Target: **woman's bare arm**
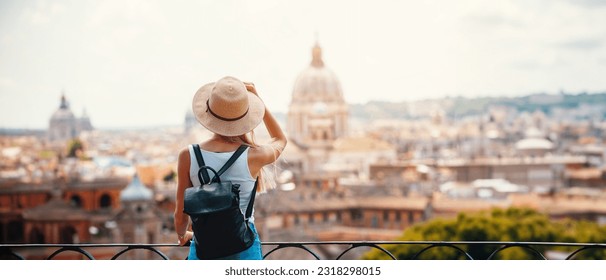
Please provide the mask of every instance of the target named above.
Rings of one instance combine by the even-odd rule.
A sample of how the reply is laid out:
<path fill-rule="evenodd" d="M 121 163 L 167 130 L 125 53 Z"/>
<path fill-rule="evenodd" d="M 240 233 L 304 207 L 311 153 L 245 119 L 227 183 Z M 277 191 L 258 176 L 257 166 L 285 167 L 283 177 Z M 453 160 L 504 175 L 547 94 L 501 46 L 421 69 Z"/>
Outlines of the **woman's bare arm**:
<path fill-rule="evenodd" d="M 287 143 L 287 139 L 281 128 L 275 118 L 266 107 L 263 122 L 271 138 L 270 142 L 268 143 L 252 149 L 249 153 L 249 157 L 253 159 L 249 164 L 257 170 L 268 164 L 275 162 L 283 151 Z M 251 83 L 244 82 L 248 91 L 258 96 L 255 86 Z M 252 169 L 251 172 L 255 172 Z"/>
<path fill-rule="evenodd" d="M 185 147 L 179 154 L 177 170 L 177 185 L 175 206 L 174 221 L 175 230 L 178 236 L 179 241 L 179 245 L 183 245 L 192 238 L 193 234 L 191 231 L 188 231 L 189 217 L 183 212 L 184 202 L 184 193 L 185 189 L 192 186 L 189 176 L 190 159 L 189 154 L 189 150 Z"/>

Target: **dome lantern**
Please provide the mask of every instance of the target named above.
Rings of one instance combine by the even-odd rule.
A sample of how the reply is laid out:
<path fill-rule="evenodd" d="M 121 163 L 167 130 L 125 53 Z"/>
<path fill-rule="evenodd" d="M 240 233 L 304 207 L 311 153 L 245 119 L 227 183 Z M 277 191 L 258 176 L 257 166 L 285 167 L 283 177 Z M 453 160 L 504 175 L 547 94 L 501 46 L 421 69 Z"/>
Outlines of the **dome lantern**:
<path fill-rule="evenodd" d="M 311 66 L 320 68 L 324 66 L 324 62 L 322 60 L 322 50 L 318 43 L 316 43 L 312 50 L 312 59 Z"/>
<path fill-rule="evenodd" d="M 60 106 L 60 109 L 69 109 L 69 105 L 66 99 L 65 94 L 62 94 Z"/>

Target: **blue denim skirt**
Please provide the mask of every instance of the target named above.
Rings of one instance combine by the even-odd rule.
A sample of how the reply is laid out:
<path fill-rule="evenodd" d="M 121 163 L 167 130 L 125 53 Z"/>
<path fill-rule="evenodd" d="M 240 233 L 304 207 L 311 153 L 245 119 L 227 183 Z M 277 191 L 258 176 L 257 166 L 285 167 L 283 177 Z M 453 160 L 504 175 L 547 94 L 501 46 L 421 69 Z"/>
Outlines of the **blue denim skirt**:
<path fill-rule="evenodd" d="M 235 254 L 220 258 L 217 260 L 262 260 L 263 258 L 261 248 L 261 244 L 260 240 L 259 235 L 253 223 L 250 223 L 250 227 L 253 232 L 255 236 L 254 242 L 252 246 L 245 250 L 241 252 Z M 189 260 L 199 260 L 196 254 L 196 248 L 195 243 L 193 238 L 190 247 L 189 254 L 187 258 Z"/>

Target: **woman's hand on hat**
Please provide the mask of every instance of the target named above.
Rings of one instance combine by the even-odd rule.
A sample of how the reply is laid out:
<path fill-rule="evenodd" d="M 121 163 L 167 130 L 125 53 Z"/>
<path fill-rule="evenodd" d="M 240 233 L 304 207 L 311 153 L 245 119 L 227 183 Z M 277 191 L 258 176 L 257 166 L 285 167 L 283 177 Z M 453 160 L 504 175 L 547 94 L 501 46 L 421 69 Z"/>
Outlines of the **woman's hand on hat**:
<path fill-rule="evenodd" d="M 247 90 L 248 91 L 258 96 L 258 94 L 256 90 L 255 85 L 251 82 L 244 82 L 245 85 Z"/>

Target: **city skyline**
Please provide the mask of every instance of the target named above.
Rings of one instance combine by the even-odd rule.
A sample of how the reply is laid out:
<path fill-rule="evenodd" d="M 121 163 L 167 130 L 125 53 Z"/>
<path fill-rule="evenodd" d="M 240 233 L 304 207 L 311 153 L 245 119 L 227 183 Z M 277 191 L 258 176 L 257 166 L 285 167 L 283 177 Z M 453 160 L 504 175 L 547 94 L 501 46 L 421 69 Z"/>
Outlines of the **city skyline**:
<path fill-rule="evenodd" d="M 3 1 L 0 7 L 0 128 L 47 128 L 49 118 L 58 107 L 61 96 L 64 92 L 77 116 L 85 109 L 96 127 L 168 125 L 182 124 L 194 93 L 203 84 L 229 74 L 255 83 L 268 106 L 273 112 L 286 112 L 296 77 L 311 62 L 311 48 L 317 42 L 322 46 L 326 66 L 337 74 L 347 103 L 363 103 L 373 100 L 394 102 L 451 96 L 516 96 L 541 92 L 598 92 L 606 89 L 606 80 L 602 77 L 606 70 L 606 20 L 602 15 L 606 9 L 604 1 L 563 1 L 511 1 L 495 3 L 476 1 L 451 2 L 343 1 L 300 1 L 284 3 L 280 1 L 163 2 L 71 1 Z"/>

